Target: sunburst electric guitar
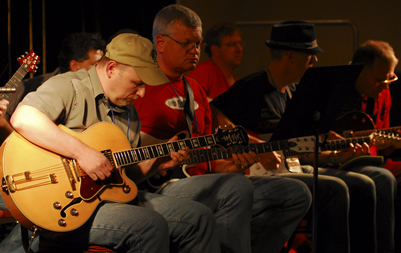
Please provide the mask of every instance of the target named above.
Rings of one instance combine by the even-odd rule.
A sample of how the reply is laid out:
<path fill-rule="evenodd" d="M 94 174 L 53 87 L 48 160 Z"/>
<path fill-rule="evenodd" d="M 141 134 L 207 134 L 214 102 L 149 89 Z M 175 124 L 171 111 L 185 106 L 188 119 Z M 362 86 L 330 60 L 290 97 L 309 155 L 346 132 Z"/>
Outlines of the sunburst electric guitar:
<path fill-rule="evenodd" d="M 125 175 L 125 167 L 145 160 L 167 156 L 173 151 L 183 150 L 187 147 L 194 149 L 214 145 L 221 145 L 225 147 L 235 145 L 239 142 L 248 142 L 247 133 L 242 129 L 219 130 L 216 134 L 148 146 L 132 149 L 124 133 L 115 125 L 103 122 L 92 126 L 82 133 L 78 133 L 60 125 L 62 130 L 77 138 L 89 146 L 103 153 L 109 160 L 114 168 L 110 177 L 103 181 L 99 180 L 95 181 L 91 180 L 74 160 L 46 150 L 30 142 L 16 132 L 13 132 L 0 148 L 0 152 L 2 160 L 0 171 L 2 182 L 1 194 L 8 208 L 13 215 L 22 225 L 31 230 L 35 229 L 63 232 L 74 230 L 84 224 L 90 217 L 101 202 L 117 202 L 124 203 L 133 200 L 137 194 L 137 186 Z"/>

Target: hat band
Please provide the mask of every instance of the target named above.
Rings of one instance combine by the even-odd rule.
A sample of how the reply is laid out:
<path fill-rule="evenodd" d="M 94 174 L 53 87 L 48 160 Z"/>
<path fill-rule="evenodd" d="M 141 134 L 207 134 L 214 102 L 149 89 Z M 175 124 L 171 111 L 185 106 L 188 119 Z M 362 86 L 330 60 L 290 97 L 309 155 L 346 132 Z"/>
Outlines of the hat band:
<path fill-rule="evenodd" d="M 314 48 L 318 47 L 317 40 L 315 40 L 311 42 L 293 43 L 295 42 L 282 42 L 269 40 L 269 44 L 279 46 L 283 46 L 297 48 L 303 48 L 307 49 L 310 48 Z"/>

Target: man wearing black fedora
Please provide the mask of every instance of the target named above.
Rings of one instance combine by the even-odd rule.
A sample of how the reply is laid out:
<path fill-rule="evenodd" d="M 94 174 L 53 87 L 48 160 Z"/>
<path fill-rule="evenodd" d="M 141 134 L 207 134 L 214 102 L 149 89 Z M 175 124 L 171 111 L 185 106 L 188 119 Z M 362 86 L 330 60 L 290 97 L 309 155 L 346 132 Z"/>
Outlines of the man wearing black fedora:
<path fill-rule="evenodd" d="M 317 54 L 324 51 L 318 46 L 314 24 L 302 21 L 286 21 L 274 25 L 271 32 L 271 38 L 265 42 L 270 49 L 272 59 L 267 69 L 250 75 L 238 81 L 226 92 L 219 96 L 211 102 L 211 106 L 214 126 L 221 125 L 235 124 L 244 126 L 249 131 L 257 134 L 254 141 L 262 143 L 260 136 L 267 136 L 275 130 L 286 108 L 286 103 L 291 97 L 295 89 L 295 84 L 299 82 L 305 71 L 318 61 Z M 370 252 L 376 252 L 375 212 L 376 206 L 375 182 L 368 176 L 361 173 L 346 171 L 330 170 L 334 172 L 329 175 L 319 175 L 318 182 L 317 214 L 318 220 L 317 246 L 318 252 Z M 337 163 L 342 163 L 352 158 L 368 152 L 368 144 L 358 145 L 338 152 L 336 156 Z M 281 173 L 276 175 L 286 177 L 291 177 L 304 181 L 312 190 L 313 184 L 312 166 L 302 166 L 300 173 Z M 332 155 L 319 157 L 319 162 L 326 163 L 331 161 Z M 272 166 L 261 164 L 266 169 Z M 274 159 L 273 153 L 268 153 Z M 309 98 L 305 98 L 305 104 Z M 365 166 L 369 171 L 369 166 Z"/>

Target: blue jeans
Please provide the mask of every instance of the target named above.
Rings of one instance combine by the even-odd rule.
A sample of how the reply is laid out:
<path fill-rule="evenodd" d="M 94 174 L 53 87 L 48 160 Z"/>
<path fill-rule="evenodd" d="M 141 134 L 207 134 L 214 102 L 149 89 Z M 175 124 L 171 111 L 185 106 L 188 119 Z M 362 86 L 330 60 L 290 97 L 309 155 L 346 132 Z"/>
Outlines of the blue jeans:
<path fill-rule="evenodd" d="M 222 252 L 234 252 L 243 253 L 250 252 L 250 221 L 252 213 L 253 193 L 253 188 L 251 182 L 244 176 L 240 174 L 231 173 L 227 174 L 209 174 L 182 179 L 176 182 L 169 184 L 159 192 L 164 196 L 171 196 L 176 198 L 196 201 L 201 203 L 208 207 L 213 212 L 217 225 L 217 237 L 220 242 Z M 215 252 L 213 251 L 203 251 L 206 252 Z"/>
<path fill-rule="evenodd" d="M 335 253 L 350 253 L 349 218 L 349 195 L 348 188 L 344 181 L 338 178 L 319 174 L 316 194 L 317 194 L 316 204 L 317 228 L 317 237 L 316 252 Z M 302 173 L 286 173 L 284 174 L 279 174 L 280 177 L 292 178 L 304 182 L 313 193 L 313 175 Z M 304 170 L 313 171 L 313 168 L 309 166 L 303 166 Z M 312 214 L 312 210 L 310 210 L 310 214 Z"/>
<path fill-rule="evenodd" d="M 310 192 L 305 184 L 296 180 L 274 177 L 247 177 L 237 174 L 211 174 L 182 179 L 169 185 L 162 190 L 161 194 L 198 201 L 208 206 L 214 212 L 223 252 L 250 252 L 249 242 L 251 241 L 252 252 L 279 252 L 282 248 L 309 208 L 311 201 Z"/>
<path fill-rule="evenodd" d="M 288 178 L 273 176 L 252 176 L 248 179 L 253 183 L 254 189 L 254 195 L 253 210 L 251 224 L 251 228 L 252 252 L 257 253 L 261 252 L 266 253 L 275 253 L 280 252 L 284 245 L 301 221 L 307 212 L 311 204 L 311 193 L 307 186 L 302 182 L 298 180 Z"/>
<path fill-rule="evenodd" d="M 346 171 L 335 169 L 319 168 L 319 174 L 334 176 L 343 180 L 347 185 L 349 189 L 350 199 L 350 226 L 351 252 L 394 252 L 394 201 L 396 193 L 396 180 L 392 174 L 387 170 L 383 168 L 372 166 L 356 166 Z"/>
<path fill-rule="evenodd" d="M 83 250 L 89 245 L 103 246 L 124 252 L 168 252 L 172 251 L 189 252 L 220 252 L 219 242 L 215 233 L 215 223 L 212 212 L 205 206 L 197 202 L 173 198 L 150 193 L 138 192 L 138 199 L 141 206 L 131 204 L 105 203 L 99 206 L 94 215 L 81 227 L 71 232 L 61 233 L 53 233 L 49 236 L 40 236 L 48 241 L 62 248 L 74 246 L 74 250 Z M 21 237 L 19 232 L 20 226 L 16 226 L 12 232 L 0 245 L 0 252 L 23 252 Z M 0 208 L 6 209 L 1 199 Z M 37 241 L 32 249 L 37 250 Z"/>

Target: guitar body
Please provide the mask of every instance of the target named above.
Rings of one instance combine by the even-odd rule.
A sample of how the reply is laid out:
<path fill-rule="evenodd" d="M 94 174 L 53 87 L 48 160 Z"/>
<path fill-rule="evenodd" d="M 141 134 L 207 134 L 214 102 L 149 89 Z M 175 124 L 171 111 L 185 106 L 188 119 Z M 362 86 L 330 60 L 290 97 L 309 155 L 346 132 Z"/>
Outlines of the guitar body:
<path fill-rule="evenodd" d="M 91 216 L 102 201 L 124 203 L 133 200 L 137 194 L 137 188 L 134 182 L 126 177 L 124 168 L 114 168 L 111 177 L 104 181 L 92 181 L 79 167 L 74 160 L 63 157 L 33 144 L 14 131 L 0 148 L 1 160 L 0 175 L 2 179 L 2 189 L 1 194 L 8 208 L 15 218 L 24 226 L 30 229 L 37 227 L 41 229 L 58 232 L 64 232 L 73 230 L 84 224 Z M 61 125 L 61 129 L 93 148 L 100 151 L 109 150 L 113 151 L 131 150 L 130 145 L 123 132 L 117 127 L 110 123 L 97 123 L 82 133 L 75 132 Z"/>

